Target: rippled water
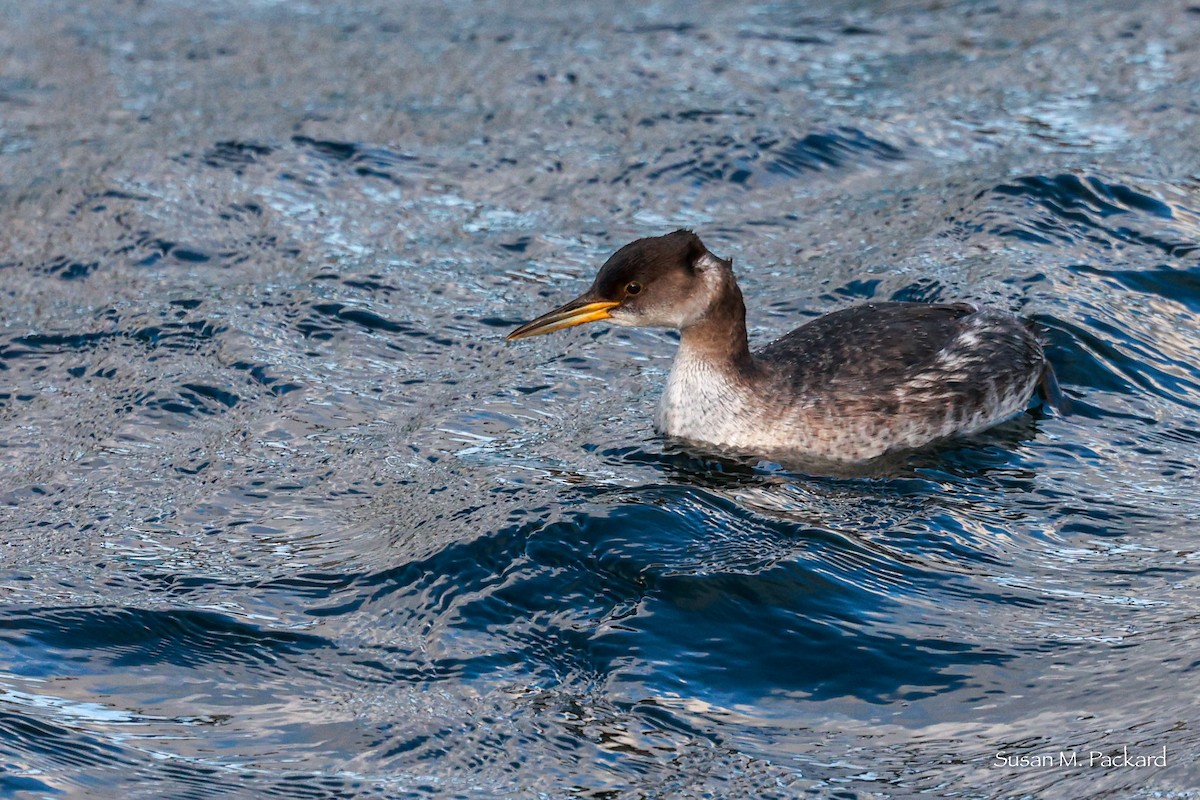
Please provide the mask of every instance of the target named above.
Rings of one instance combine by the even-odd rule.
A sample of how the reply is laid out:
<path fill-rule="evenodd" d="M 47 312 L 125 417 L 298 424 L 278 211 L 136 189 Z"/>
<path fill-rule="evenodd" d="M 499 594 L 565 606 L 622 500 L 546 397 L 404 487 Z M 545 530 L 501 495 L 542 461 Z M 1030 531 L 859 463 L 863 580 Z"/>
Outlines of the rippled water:
<path fill-rule="evenodd" d="M 1197 647 L 1200 402 L 1200 174 L 1197 169 L 1200 9 L 1183 4 L 789 3 L 660 3 L 620 12 L 580 3 L 539 11 L 534 4 L 0 3 L 0 516 L 0 795 L 12 797 L 1011 797 L 1200 797 Z M 674 350 L 672 333 L 593 326 L 506 347 L 505 332 L 576 293 L 619 244 L 686 225 L 697 229 L 716 253 L 734 258 L 759 343 L 813 316 L 865 299 L 986 300 L 1038 319 L 1074 414 L 1031 413 L 993 431 L 857 475 L 816 476 L 768 462 L 686 449 L 654 436 L 650 417 Z M 1165 765 L 1087 764 L 1123 753 L 1167 756 Z M 1028 763 L 1075 751 L 1076 766 Z"/>

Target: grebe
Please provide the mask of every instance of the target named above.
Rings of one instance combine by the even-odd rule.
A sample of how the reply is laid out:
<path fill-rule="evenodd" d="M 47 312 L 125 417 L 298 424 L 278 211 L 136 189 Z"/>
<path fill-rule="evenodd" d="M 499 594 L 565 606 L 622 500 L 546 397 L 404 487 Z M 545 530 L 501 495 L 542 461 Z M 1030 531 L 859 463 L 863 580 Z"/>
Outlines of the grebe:
<path fill-rule="evenodd" d="M 512 331 L 509 341 L 603 319 L 619 325 L 669 327 L 680 331 L 680 344 L 657 414 L 657 429 L 667 435 L 762 454 L 785 452 L 837 462 L 862 462 L 893 451 L 920 447 L 941 438 L 979 432 L 1023 411 L 1040 382 L 1052 399 L 1059 396 L 1053 374 L 1032 324 L 1006 312 L 963 303 L 871 302 L 819 317 L 752 353 L 748 344 L 743 298 L 729 261 L 714 256 L 693 231 L 681 230 L 663 236 L 639 239 L 622 247 L 603 265 L 590 289 L 578 298 Z"/>

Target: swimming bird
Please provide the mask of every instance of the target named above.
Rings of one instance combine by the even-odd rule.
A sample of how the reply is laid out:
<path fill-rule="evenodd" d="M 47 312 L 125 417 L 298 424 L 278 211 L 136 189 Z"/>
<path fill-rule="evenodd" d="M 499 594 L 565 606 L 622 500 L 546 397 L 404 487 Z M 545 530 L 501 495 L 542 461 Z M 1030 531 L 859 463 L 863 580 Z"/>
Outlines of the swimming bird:
<path fill-rule="evenodd" d="M 604 319 L 616 325 L 667 327 L 680 331 L 680 343 L 657 413 L 656 427 L 662 434 L 760 454 L 787 453 L 835 462 L 863 462 L 897 450 L 917 448 L 943 438 L 979 432 L 1024 411 L 1039 384 L 1057 397 L 1057 385 L 1033 324 L 1005 311 L 966 303 L 871 302 L 826 314 L 752 352 L 748 344 L 745 303 L 729 261 L 712 254 L 693 231 L 681 230 L 662 236 L 639 239 L 622 247 L 604 263 L 590 288 L 576 299 L 513 330 L 508 341 Z"/>

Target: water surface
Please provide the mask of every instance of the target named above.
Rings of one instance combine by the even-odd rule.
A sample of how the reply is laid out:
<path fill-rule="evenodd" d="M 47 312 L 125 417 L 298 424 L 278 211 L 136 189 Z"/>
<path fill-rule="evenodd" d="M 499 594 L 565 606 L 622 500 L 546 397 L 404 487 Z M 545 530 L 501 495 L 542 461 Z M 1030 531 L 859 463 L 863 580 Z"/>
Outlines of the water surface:
<path fill-rule="evenodd" d="M 658 3 L 639 11 L 507 3 L 46 3 L 0 8 L 0 519 L 0 795 L 15 797 L 1022 797 L 1200 797 L 1197 654 L 1200 389 L 1200 174 L 1196 173 L 1200 14 L 1186 4 L 900 3 Z M 675 347 L 673 333 L 592 326 L 506 347 L 508 329 L 580 292 L 604 258 L 627 240 L 687 225 L 736 266 L 759 343 L 813 316 L 868 299 L 989 301 L 1039 320 L 1074 415 L 1031 412 L 985 435 L 906 457 L 866 475 L 823 475 L 765 461 L 689 449 L 654 436 L 650 419 Z M 1167 754 L 1165 766 L 1087 766 L 1090 753 Z M 1030 758 L 1077 751 L 1080 764 L 1049 769 L 998 764 L 997 753 Z"/>

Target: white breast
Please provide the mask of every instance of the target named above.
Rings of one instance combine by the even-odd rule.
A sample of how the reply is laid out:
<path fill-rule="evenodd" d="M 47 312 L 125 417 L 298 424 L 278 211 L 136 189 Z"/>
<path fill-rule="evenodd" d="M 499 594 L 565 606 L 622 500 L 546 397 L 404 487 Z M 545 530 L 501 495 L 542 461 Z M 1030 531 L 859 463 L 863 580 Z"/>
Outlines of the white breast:
<path fill-rule="evenodd" d="M 745 445 L 750 412 L 744 387 L 735 382 L 726 372 L 714 368 L 711 363 L 697 357 L 682 346 L 676 357 L 659 406 L 657 425 L 660 431 L 668 435 L 726 445 Z"/>
<path fill-rule="evenodd" d="M 768 398 L 752 395 L 753 385 L 743 382 L 681 346 L 676 358 L 660 403 L 657 421 L 658 430 L 667 435 L 762 453 L 781 451 L 802 452 L 812 456 L 832 459 L 868 457 L 881 451 L 862 455 L 846 452 L 856 431 L 853 427 L 831 422 L 815 428 L 805 405 L 796 398 L 790 403 L 772 403 Z"/>

